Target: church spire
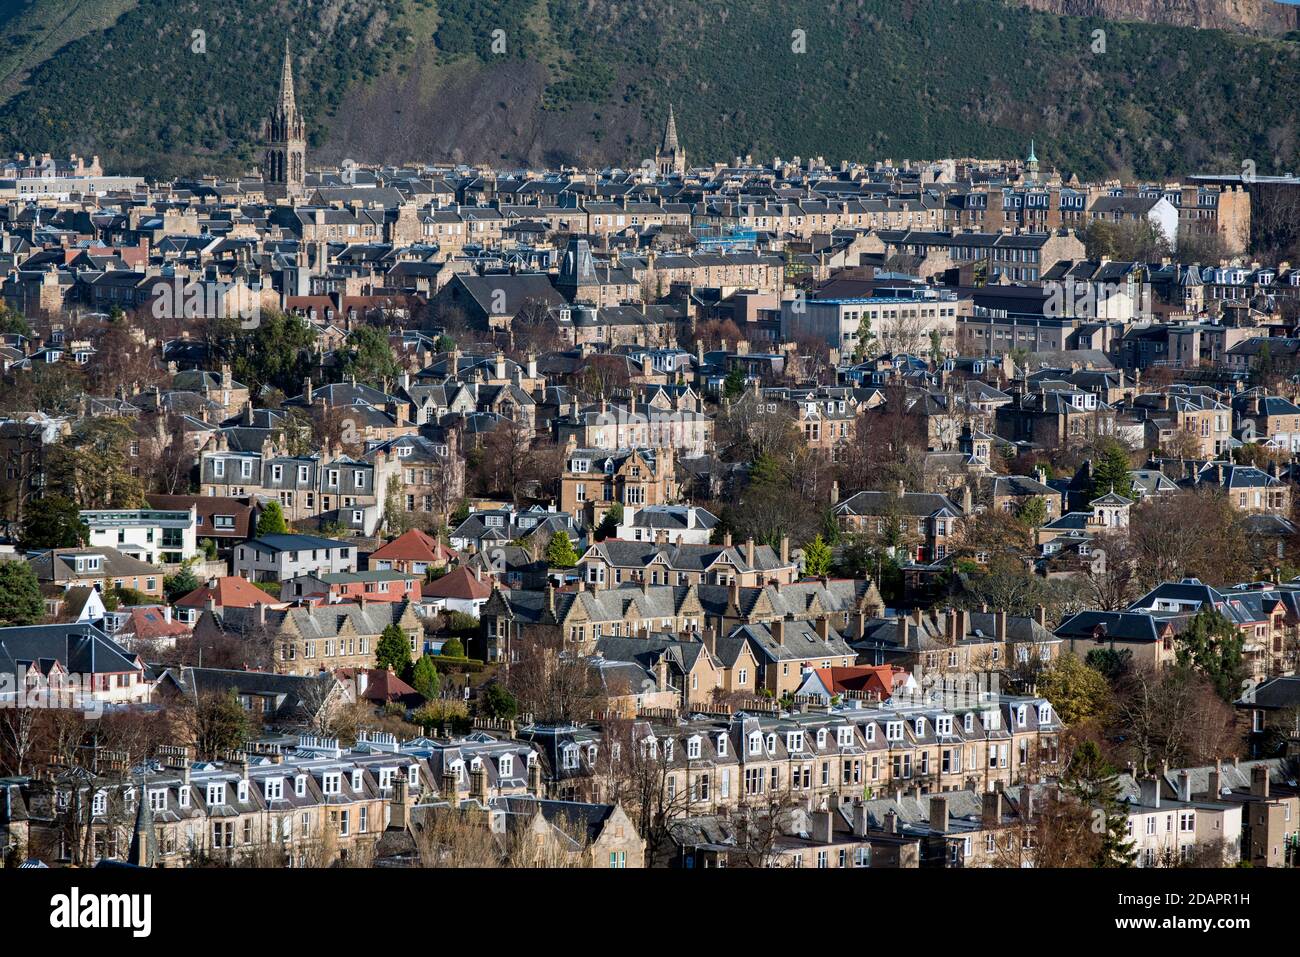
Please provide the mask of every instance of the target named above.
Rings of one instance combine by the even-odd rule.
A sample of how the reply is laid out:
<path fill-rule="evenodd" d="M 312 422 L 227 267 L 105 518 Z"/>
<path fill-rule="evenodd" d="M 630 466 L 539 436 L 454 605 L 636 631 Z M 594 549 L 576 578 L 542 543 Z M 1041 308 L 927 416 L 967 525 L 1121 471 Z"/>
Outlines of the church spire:
<path fill-rule="evenodd" d="M 285 38 L 284 54 L 280 87 L 279 105 L 280 109 L 286 117 L 292 117 L 296 112 L 296 104 L 289 39 Z"/>
<path fill-rule="evenodd" d="M 305 124 L 297 108 L 294 86 L 293 65 L 289 41 L 286 37 L 278 99 L 263 126 L 265 149 L 263 157 L 263 178 L 274 195 L 300 196 L 304 191 L 306 156 L 306 137 Z"/>
<path fill-rule="evenodd" d="M 678 139 L 673 108 L 670 102 L 668 117 L 666 125 L 661 148 L 661 152 L 666 153 L 671 153 L 676 151 L 679 147 Z"/>
<path fill-rule="evenodd" d="M 661 144 L 656 151 L 655 160 L 660 175 L 680 174 L 684 172 L 686 167 L 686 161 L 685 150 L 681 147 L 678 137 L 673 107 L 670 102 L 668 115 Z"/>

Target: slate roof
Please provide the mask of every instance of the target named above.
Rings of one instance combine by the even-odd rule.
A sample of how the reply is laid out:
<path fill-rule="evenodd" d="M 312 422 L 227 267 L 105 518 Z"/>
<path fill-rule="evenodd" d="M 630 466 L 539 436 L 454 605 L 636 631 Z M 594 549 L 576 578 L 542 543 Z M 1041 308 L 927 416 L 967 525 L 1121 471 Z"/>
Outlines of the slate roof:
<path fill-rule="evenodd" d="M 41 661 L 56 661 L 68 672 L 74 674 L 91 674 L 141 672 L 142 666 L 138 657 L 113 641 L 101 629 L 89 624 L 53 624 L 0 628 L 0 671 L 13 674 L 19 666 L 30 667 Z"/>

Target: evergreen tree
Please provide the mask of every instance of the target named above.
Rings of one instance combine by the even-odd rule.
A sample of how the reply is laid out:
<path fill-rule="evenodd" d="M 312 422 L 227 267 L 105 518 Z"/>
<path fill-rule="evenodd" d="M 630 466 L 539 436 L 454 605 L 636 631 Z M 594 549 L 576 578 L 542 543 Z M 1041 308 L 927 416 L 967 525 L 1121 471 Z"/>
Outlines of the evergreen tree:
<path fill-rule="evenodd" d="M 395 379 L 401 372 L 385 333 L 374 326 L 364 325 L 354 330 L 348 337 L 347 349 L 343 351 L 341 362 L 341 372 L 346 377 L 350 376 L 361 382 L 376 384 Z"/>
<path fill-rule="evenodd" d="M 1115 773 L 1104 760 L 1096 743 L 1092 741 L 1084 741 L 1077 747 L 1061 780 L 1062 788 L 1092 811 L 1092 831 L 1100 837 L 1093 861 L 1094 867 L 1105 868 L 1130 867 L 1134 865 L 1137 853 L 1132 841 L 1127 835 L 1127 815 L 1119 797 L 1119 787 Z"/>
<path fill-rule="evenodd" d="M 406 636 L 396 624 L 390 624 L 382 631 L 376 650 L 376 666 L 382 669 L 390 667 L 397 676 L 405 678 L 412 667 L 410 645 Z"/>
<path fill-rule="evenodd" d="M 723 382 L 723 390 L 725 398 L 735 399 L 744 393 L 746 378 L 744 371 L 739 365 L 734 365 Z"/>
<path fill-rule="evenodd" d="M 1119 442 L 1112 439 L 1106 441 L 1101 450 L 1101 455 L 1093 470 L 1092 497 L 1097 498 L 1113 491 L 1117 494 L 1132 499 L 1132 480 L 1130 474 L 1131 465 L 1128 453 Z"/>
<path fill-rule="evenodd" d="M 483 689 L 478 699 L 479 710 L 488 717 L 504 720 L 511 720 L 518 714 L 518 704 L 513 694 L 500 682 L 494 681 Z"/>
<path fill-rule="evenodd" d="M 440 686 L 440 676 L 431 656 L 424 655 L 420 657 L 413 666 L 411 684 L 414 689 L 427 699 L 431 700 L 437 697 Z"/>
<path fill-rule="evenodd" d="M 576 567 L 579 557 L 567 533 L 563 530 L 559 530 L 552 537 L 548 543 L 545 554 L 545 559 L 550 567 L 566 569 Z"/>
<path fill-rule="evenodd" d="M 173 603 L 201 586 L 189 563 L 185 564 L 177 573 L 164 577 L 164 591 L 168 602 Z"/>
<path fill-rule="evenodd" d="M 275 534 L 286 534 L 290 531 L 284 516 L 282 508 L 278 501 L 270 500 L 264 505 L 257 524 L 257 533 L 258 537 Z"/>
<path fill-rule="evenodd" d="M 0 561 L 0 626 L 30 625 L 39 623 L 44 615 L 44 604 L 35 572 L 27 562 L 18 560 Z"/>
<path fill-rule="evenodd" d="M 84 545 L 88 536 L 88 526 L 81 520 L 78 506 L 63 495 L 51 494 L 31 502 L 27 507 L 21 531 L 21 546 L 24 550 L 42 548 L 66 548 Z"/>
<path fill-rule="evenodd" d="M 819 577 L 829 574 L 833 561 L 832 548 L 824 542 L 822 537 L 819 533 L 804 547 L 804 562 L 806 574 L 811 577 Z"/>
<path fill-rule="evenodd" d="M 623 508 L 621 503 L 615 502 L 606 512 L 596 529 L 594 535 L 597 542 L 616 536 L 618 527 L 623 518 Z"/>
<path fill-rule="evenodd" d="M 1176 639 L 1177 648 L 1176 655 L 1178 664 L 1183 667 L 1194 667 L 1206 675 L 1214 685 L 1217 694 L 1229 703 L 1240 696 L 1246 670 L 1243 654 L 1244 636 L 1224 615 L 1215 609 L 1207 607 L 1200 611 Z"/>
<path fill-rule="evenodd" d="M 465 649 L 463 643 L 459 638 L 451 637 L 443 645 L 440 652 L 441 656 L 449 658 L 465 658 Z"/>

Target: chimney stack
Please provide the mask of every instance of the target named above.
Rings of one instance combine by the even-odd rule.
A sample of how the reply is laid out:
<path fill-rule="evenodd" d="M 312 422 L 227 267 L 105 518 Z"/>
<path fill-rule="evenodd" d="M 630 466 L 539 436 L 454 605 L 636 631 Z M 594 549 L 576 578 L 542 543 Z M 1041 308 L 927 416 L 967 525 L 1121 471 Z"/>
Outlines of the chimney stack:
<path fill-rule="evenodd" d="M 1251 775 L 1250 794 L 1267 799 L 1270 794 L 1270 785 L 1267 765 L 1261 764 L 1251 768 Z"/>
<path fill-rule="evenodd" d="M 865 804 L 860 798 L 853 801 L 853 834 L 857 837 L 861 838 L 866 836 L 868 829 L 868 816 L 866 810 Z"/>
<path fill-rule="evenodd" d="M 929 824 L 932 832 L 940 834 L 947 833 L 949 823 L 948 802 L 947 797 L 932 793 L 929 800 Z"/>
<path fill-rule="evenodd" d="M 1001 791 L 993 790 L 984 793 L 981 820 L 982 826 L 986 829 L 1000 825 L 1003 814 L 1002 795 Z"/>
<path fill-rule="evenodd" d="M 834 820 L 835 812 L 828 810 L 812 812 L 812 839 L 820 843 L 831 844 L 834 840 Z"/>

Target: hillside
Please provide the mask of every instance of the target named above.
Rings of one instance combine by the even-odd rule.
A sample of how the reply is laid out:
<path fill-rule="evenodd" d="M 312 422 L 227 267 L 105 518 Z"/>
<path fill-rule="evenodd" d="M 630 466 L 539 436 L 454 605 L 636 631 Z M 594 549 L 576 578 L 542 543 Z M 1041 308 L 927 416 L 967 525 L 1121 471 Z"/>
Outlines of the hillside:
<path fill-rule="evenodd" d="M 778 7 L 763 0 L 676 0 L 669 6 L 581 0 L 249 0 L 210 3 L 138 0 L 111 25 L 68 42 L 29 71 L 20 90 L 0 106 L 0 148 L 98 153 L 114 168 L 156 174 L 244 171 L 256 159 L 255 136 L 274 94 L 281 44 L 289 32 L 300 67 L 299 95 L 311 129 L 313 156 L 322 161 L 458 160 L 515 163 L 636 163 L 651 150 L 671 100 L 691 160 L 726 160 L 739 153 L 859 158 L 1019 154 L 1032 136 L 1044 163 L 1089 176 L 1118 171 L 1154 176 L 1210 167 L 1235 168 L 1251 157 L 1261 173 L 1292 169 L 1297 145 L 1292 103 L 1300 82 L 1300 44 L 1213 31 L 1058 16 L 992 0 L 789 0 Z M 493 54 L 491 30 L 508 24 L 506 54 Z M 791 53 L 791 30 L 807 30 L 807 54 Z M 207 53 L 191 53 L 192 30 L 206 30 Z M 1106 28 L 1106 52 L 1092 52 L 1093 30 Z M 67 7 L 72 0 L 33 0 L 34 9 Z M 128 5 L 99 0 L 95 10 Z"/>

